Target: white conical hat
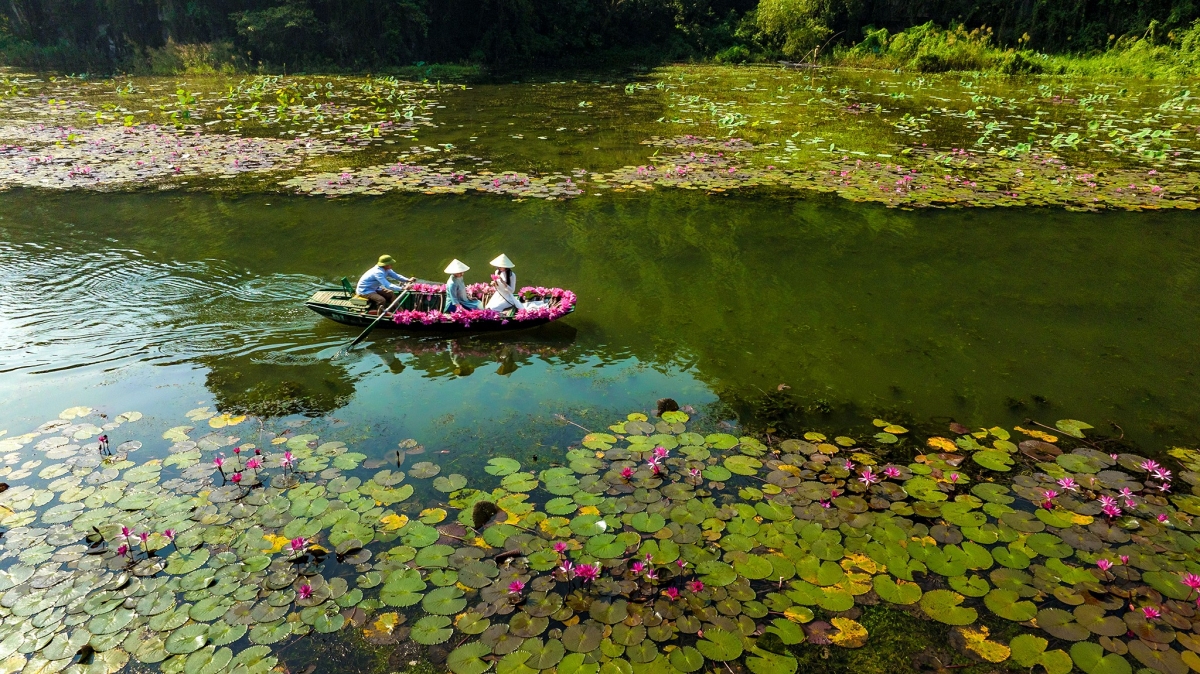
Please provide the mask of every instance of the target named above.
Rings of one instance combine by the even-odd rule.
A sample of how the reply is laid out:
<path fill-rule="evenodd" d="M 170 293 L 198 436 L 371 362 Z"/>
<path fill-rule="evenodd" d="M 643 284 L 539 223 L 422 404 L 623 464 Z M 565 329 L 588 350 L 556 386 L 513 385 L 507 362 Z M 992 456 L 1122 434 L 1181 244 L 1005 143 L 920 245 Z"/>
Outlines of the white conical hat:
<path fill-rule="evenodd" d="M 490 264 L 496 267 L 509 269 L 514 268 L 514 264 L 505 254 L 501 254 L 490 262 Z"/>
<path fill-rule="evenodd" d="M 471 268 L 457 259 L 455 259 L 445 268 L 444 272 L 451 274 L 462 273 L 467 271 Z"/>

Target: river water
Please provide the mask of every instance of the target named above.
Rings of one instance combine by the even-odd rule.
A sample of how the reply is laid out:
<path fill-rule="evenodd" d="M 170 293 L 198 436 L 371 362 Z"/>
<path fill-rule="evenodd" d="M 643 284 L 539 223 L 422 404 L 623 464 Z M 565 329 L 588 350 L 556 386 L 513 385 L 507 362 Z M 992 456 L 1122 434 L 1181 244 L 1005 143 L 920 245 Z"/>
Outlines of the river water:
<path fill-rule="evenodd" d="M 413 437 L 448 447 L 469 436 L 510 438 L 506 443 L 535 445 L 556 412 L 599 428 L 615 413 L 649 409 L 660 396 L 711 409 L 729 422 L 833 430 L 856 427 L 881 414 L 919 424 L 953 418 L 968 425 L 1018 424 L 1027 419 L 1080 418 L 1113 433 L 1109 420 L 1150 451 L 1195 440 L 1200 399 L 1196 385 L 1200 233 L 1193 215 L 1178 212 L 1089 214 L 1027 209 L 905 211 L 792 192 L 702 193 L 674 190 L 559 201 L 514 201 L 484 196 L 394 194 L 333 200 L 281 195 L 222 196 L 174 191 L 127 194 L 8 192 L 0 200 L 0 428 L 21 433 L 69 406 L 84 404 L 113 415 L 133 408 L 173 426 L 184 411 L 200 406 L 274 416 L 325 416 L 374 436 Z M 357 331 L 316 316 L 302 305 L 313 289 L 362 273 L 381 252 L 395 255 L 401 272 L 442 281 L 440 269 L 454 256 L 473 266 L 467 281 L 486 280 L 487 261 L 502 251 L 515 260 L 520 282 L 574 289 L 580 299 L 576 313 L 540 331 L 445 341 L 379 330 L 349 357 L 330 359 Z"/>

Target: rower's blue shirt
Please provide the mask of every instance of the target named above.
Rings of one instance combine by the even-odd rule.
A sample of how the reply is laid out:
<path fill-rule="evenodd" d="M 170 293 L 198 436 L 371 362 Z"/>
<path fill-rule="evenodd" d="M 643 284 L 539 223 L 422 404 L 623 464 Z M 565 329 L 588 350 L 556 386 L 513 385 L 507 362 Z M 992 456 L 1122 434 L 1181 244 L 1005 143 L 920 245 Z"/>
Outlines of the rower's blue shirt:
<path fill-rule="evenodd" d="M 388 279 L 393 279 L 399 282 L 405 282 L 409 279 L 393 271 L 375 265 L 361 276 L 356 287 L 356 293 L 361 296 L 365 296 L 382 288 L 397 293 L 403 289 L 391 283 Z"/>

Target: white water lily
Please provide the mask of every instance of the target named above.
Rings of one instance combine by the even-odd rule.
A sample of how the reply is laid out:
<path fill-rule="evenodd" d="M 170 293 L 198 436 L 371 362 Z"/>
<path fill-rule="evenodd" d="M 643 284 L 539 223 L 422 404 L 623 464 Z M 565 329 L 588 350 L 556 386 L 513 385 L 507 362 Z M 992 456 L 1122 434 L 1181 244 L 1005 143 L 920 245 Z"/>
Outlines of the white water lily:
<path fill-rule="evenodd" d="M 605 520 L 599 520 L 596 524 L 601 531 L 606 531 L 607 527 L 607 524 Z"/>

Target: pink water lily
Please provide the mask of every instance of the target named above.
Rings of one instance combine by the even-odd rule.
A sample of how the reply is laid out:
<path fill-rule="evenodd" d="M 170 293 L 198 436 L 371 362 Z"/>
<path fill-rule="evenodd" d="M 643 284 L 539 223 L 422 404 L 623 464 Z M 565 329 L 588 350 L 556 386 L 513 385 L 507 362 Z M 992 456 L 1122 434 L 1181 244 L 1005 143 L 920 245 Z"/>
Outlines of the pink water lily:
<path fill-rule="evenodd" d="M 631 479 L 634 474 L 634 470 L 630 467 L 626 467 L 621 470 L 620 474 L 623 479 L 627 481 Z"/>
<path fill-rule="evenodd" d="M 843 463 L 843 467 L 848 471 L 854 471 L 854 463 L 850 459 L 846 459 Z"/>
<path fill-rule="evenodd" d="M 132 530 L 125 526 L 121 526 L 121 536 L 125 538 L 129 538 L 134 535 Z"/>
<path fill-rule="evenodd" d="M 256 470 L 261 467 L 262 463 L 260 459 L 256 458 L 251 458 L 247 460 L 246 465 L 247 468 Z"/>
<path fill-rule="evenodd" d="M 1138 465 L 1141 469 L 1147 472 L 1152 472 L 1160 468 L 1160 465 L 1156 462 L 1152 460 L 1147 460 Z"/>
<path fill-rule="evenodd" d="M 314 590 L 312 586 L 308 584 L 302 584 L 298 590 L 298 595 L 299 599 L 304 600 L 310 599 L 314 595 Z"/>
<path fill-rule="evenodd" d="M 1074 479 L 1069 477 L 1065 477 L 1057 481 L 1057 485 L 1065 491 L 1078 491 L 1078 486 Z"/>
<path fill-rule="evenodd" d="M 665 459 L 668 455 L 670 451 L 665 448 L 660 446 L 654 448 L 653 453 L 653 457 L 660 459 Z"/>
<path fill-rule="evenodd" d="M 858 480 L 868 487 L 876 483 L 880 482 L 880 478 L 874 473 L 870 467 L 863 470 Z"/>
<path fill-rule="evenodd" d="M 1109 571 L 1113 566 L 1112 561 L 1103 558 L 1096 561 L 1097 567 L 1103 571 Z"/>
<path fill-rule="evenodd" d="M 883 471 L 883 475 L 888 478 L 893 479 L 899 478 L 901 476 L 901 472 L 899 468 L 895 466 L 886 466 Z"/>
<path fill-rule="evenodd" d="M 962 476 L 955 472 L 950 474 L 949 479 L 952 484 L 956 484 Z"/>
<path fill-rule="evenodd" d="M 1154 478 L 1161 481 L 1170 481 L 1172 475 L 1171 471 L 1164 468 L 1159 468 L 1152 471 Z"/>
<path fill-rule="evenodd" d="M 564 554 L 568 550 L 568 546 L 565 542 L 561 541 L 556 541 L 553 546 L 554 551 L 559 554 Z"/>
<path fill-rule="evenodd" d="M 585 582 L 589 582 L 594 580 L 599 577 L 600 571 L 600 563 L 598 562 L 592 564 L 581 564 L 576 567 L 574 574 Z"/>
<path fill-rule="evenodd" d="M 1192 573 L 1188 573 L 1181 581 L 1184 585 L 1194 590 L 1200 590 L 1200 575 Z"/>
<path fill-rule="evenodd" d="M 230 478 L 234 484 L 240 484 L 243 475 L 239 472 L 235 472 Z"/>
<path fill-rule="evenodd" d="M 690 581 L 687 585 L 688 589 L 693 593 L 697 593 L 701 592 L 705 588 L 704 583 L 698 580 L 693 580 L 695 581 Z"/>
<path fill-rule="evenodd" d="M 680 571 L 684 570 L 688 566 L 688 562 L 681 558 L 676 560 L 676 564 Z"/>
<path fill-rule="evenodd" d="M 291 467 L 295 463 L 295 459 L 290 451 L 285 451 L 283 457 L 280 464 L 284 467 Z"/>
<path fill-rule="evenodd" d="M 1141 609 L 1144 616 L 1147 620 L 1154 620 L 1160 618 L 1162 614 L 1157 608 L 1146 606 Z"/>
<path fill-rule="evenodd" d="M 1119 558 L 1121 562 L 1123 565 L 1127 565 L 1129 561 L 1129 556 L 1127 555 L 1120 555 Z"/>
<path fill-rule="evenodd" d="M 213 459 L 213 463 L 219 470 L 223 470 L 224 460 L 224 455 L 218 455 Z"/>
<path fill-rule="evenodd" d="M 640 575 L 645 571 L 646 566 L 643 562 L 639 561 L 633 561 L 630 568 L 635 575 Z"/>
<path fill-rule="evenodd" d="M 519 580 L 514 580 L 508 587 L 508 592 L 515 595 L 522 593 L 525 588 L 525 583 Z"/>
<path fill-rule="evenodd" d="M 576 567 L 571 561 L 567 561 L 558 567 L 558 571 L 562 572 L 566 580 L 570 580 L 576 576 Z"/>
<path fill-rule="evenodd" d="M 289 541 L 289 547 L 291 551 L 296 552 L 300 551 L 304 549 L 307 543 L 306 539 L 303 537 L 298 537 Z"/>
<path fill-rule="evenodd" d="M 1164 513 L 1161 513 L 1156 516 L 1156 520 L 1160 523 L 1166 524 L 1169 523 L 1169 519 L 1168 515 Z"/>
<path fill-rule="evenodd" d="M 129 546 L 125 544 L 121 544 L 123 545 L 118 546 L 117 551 L 118 555 L 122 556 L 126 556 L 129 552 Z"/>
<path fill-rule="evenodd" d="M 701 470 L 694 467 L 690 469 L 690 477 L 697 478 L 701 477 Z"/>
<path fill-rule="evenodd" d="M 176 536 L 176 531 L 173 529 L 166 529 L 163 533 L 164 537 L 173 542 Z"/>
<path fill-rule="evenodd" d="M 678 589 L 674 587 L 670 587 L 665 590 L 664 593 L 669 600 L 674 601 L 680 597 L 680 593 Z"/>

